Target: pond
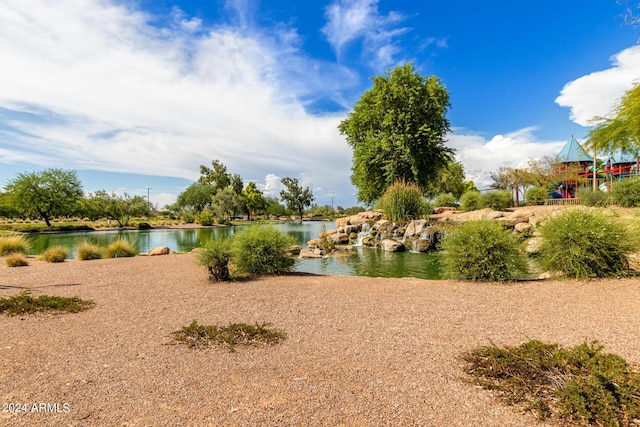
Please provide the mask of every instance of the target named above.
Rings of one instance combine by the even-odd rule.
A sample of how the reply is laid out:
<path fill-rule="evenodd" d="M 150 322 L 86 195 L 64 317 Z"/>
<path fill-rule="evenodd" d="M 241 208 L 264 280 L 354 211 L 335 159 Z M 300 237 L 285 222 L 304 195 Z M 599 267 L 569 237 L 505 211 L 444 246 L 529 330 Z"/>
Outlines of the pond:
<path fill-rule="evenodd" d="M 301 272 L 336 275 L 352 275 L 378 277 L 413 277 L 429 279 L 442 279 L 442 271 L 439 253 L 392 253 L 368 247 L 354 247 L 353 251 L 333 257 L 318 259 L 297 260 L 295 270 Z M 243 226 L 227 227 L 184 229 L 118 230 L 87 232 L 39 234 L 27 236 L 32 245 L 31 254 L 36 256 L 49 247 L 59 245 L 70 249 L 69 259 L 75 258 L 75 248 L 85 240 L 103 246 L 107 246 L 116 239 L 122 239 L 131 243 L 141 252 L 147 252 L 152 248 L 158 246 L 166 246 L 177 252 L 190 252 L 194 247 L 202 246 L 209 240 L 228 236 L 241 229 Z M 300 246 L 305 247 L 306 242 L 317 237 L 322 228 L 322 222 L 300 222 L 274 223 L 275 227 L 291 235 Z M 326 229 L 336 228 L 335 222 L 324 222 Z"/>

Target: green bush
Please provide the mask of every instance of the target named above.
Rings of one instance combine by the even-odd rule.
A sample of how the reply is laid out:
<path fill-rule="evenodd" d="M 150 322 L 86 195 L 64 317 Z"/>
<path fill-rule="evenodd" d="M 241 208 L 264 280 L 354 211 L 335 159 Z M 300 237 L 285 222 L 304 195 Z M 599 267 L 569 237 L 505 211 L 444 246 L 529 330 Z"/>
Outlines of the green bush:
<path fill-rule="evenodd" d="M 379 204 L 385 218 L 391 221 L 406 221 L 420 218 L 427 214 L 428 206 L 422 192 L 418 186 L 413 183 L 408 182 L 397 181 L 388 188 L 380 199 Z"/>
<path fill-rule="evenodd" d="M 103 258 L 103 252 L 101 248 L 97 245 L 89 242 L 82 242 L 78 247 L 76 252 L 76 256 L 78 260 L 90 260 L 99 259 Z"/>
<path fill-rule="evenodd" d="M 234 235 L 232 246 L 233 254 L 233 264 L 239 271 L 252 274 L 263 275 L 282 274 L 290 271 L 294 264 L 294 260 L 287 255 L 287 251 L 294 242 L 291 237 L 281 232 L 271 225 L 254 225 L 248 227 Z"/>
<path fill-rule="evenodd" d="M 28 240 L 24 236 L 20 235 L 9 235 L 0 237 L 0 256 L 5 256 L 16 253 L 27 254 L 31 246 Z"/>
<path fill-rule="evenodd" d="M 230 279 L 229 269 L 228 265 L 232 255 L 231 244 L 232 240 L 229 238 L 221 238 L 217 239 L 211 240 L 196 254 L 196 264 L 208 268 L 210 280 L 215 281 L 226 281 Z"/>
<path fill-rule="evenodd" d="M 28 262 L 24 254 L 16 252 L 10 254 L 5 258 L 5 262 L 8 267 L 15 267 L 28 266 Z"/>
<path fill-rule="evenodd" d="M 204 209 L 197 215 L 196 216 L 196 222 L 204 226 L 210 226 L 214 224 L 215 222 L 215 216 L 213 212 L 208 209 Z"/>
<path fill-rule="evenodd" d="M 513 202 L 511 193 L 506 190 L 492 190 L 482 194 L 482 203 L 483 207 L 487 207 L 497 211 L 505 211 L 509 207 L 511 207 Z"/>
<path fill-rule="evenodd" d="M 607 207 L 608 197 L 607 193 L 598 190 L 594 191 L 590 188 L 582 188 L 578 190 L 578 196 L 581 205 L 592 207 Z"/>
<path fill-rule="evenodd" d="M 460 278 L 477 281 L 495 281 L 502 282 L 510 281 L 527 276 L 526 260 L 519 252 L 518 248 L 519 244 L 517 237 L 503 228 L 500 224 L 489 221 L 470 221 L 458 226 L 452 227 L 446 230 L 441 245 L 446 276 L 456 279 Z"/>
<path fill-rule="evenodd" d="M 461 207 L 460 205 L 461 210 L 465 211 L 465 212 L 477 210 L 484 208 L 482 194 L 477 191 L 467 191 L 461 196 L 460 201 Z"/>
<path fill-rule="evenodd" d="M 563 425 L 631 426 L 640 418 L 640 375 L 619 355 L 602 353 L 603 347 L 594 342 L 586 343 L 566 349 L 556 344 L 546 344 L 534 339 L 517 347 L 500 348 L 486 345 L 464 355 L 464 360 L 468 363 L 467 372 L 475 377 L 475 383 L 487 389 L 498 391 L 499 395 L 509 403 L 521 405 L 524 410 L 531 411 L 540 419 L 559 417 Z"/>
<path fill-rule="evenodd" d="M 434 205 L 437 207 L 454 207 L 456 206 L 456 202 L 455 198 L 452 194 L 448 193 L 441 193 L 436 196 L 434 201 Z"/>
<path fill-rule="evenodd" d="M 526 191 L 525 196 L 525 200 L 528 205 L 543 205 L 549 197 L 548 191 L 544 188 L 540 187 L 531 187 Z"/>
<path fill-rule="evenodd" d="M 133 257 L 138 253 L 136 249 L 132 244 L 127 241 L 121 239 L 117 239 L 108 245 L 104 252 L 104 256 L 107 258 Z"/>
<path fill-rule="evenodd" d="M 45 250 L 40 256 L 41 259 L 47 262 L 52 263 L 57 263 L 64 262 L 68 255 L 69 251 L 66 247 L 62 246 L 54 246 Z"/>
<path fill-rule="evenodd" d="M 152 226 L 147 222 L 140 222 L 137 224 L 137 228 L 141 230 L 147 230 L 152 228 Z"/>
<path fill-rule="evenodd" d="M 196 218 L 196 217 L 193 212 L 186 210 L 184 211 L 182 211 L 181 216 L 182 220 L 186 223 L 194 223 Z"/>
<path fill-rule="evenodd" d="M 608 277 L 623 275 L 628 264 L 627 254 L 634 251 L 635 244 L 624 225 L 616 218 L 606 214 L 604 210 L 596 211 L 590 211 L 580 208 L 562 210 L 557 216 L 547 219 L 540 229 L 543 239 L 539 255 L 539 260 L 542 267 L 549 271 L 561 271 L 567 276 L 573 278 Z"/>
<path fill-rule="evenodd" d="M 613 183 L 611 190 L 611 194 L 617 204 L 618 205 L 624 207 L 640 207 L 640 177 L 634 177 L 630 178 L 625 178 Z"/>

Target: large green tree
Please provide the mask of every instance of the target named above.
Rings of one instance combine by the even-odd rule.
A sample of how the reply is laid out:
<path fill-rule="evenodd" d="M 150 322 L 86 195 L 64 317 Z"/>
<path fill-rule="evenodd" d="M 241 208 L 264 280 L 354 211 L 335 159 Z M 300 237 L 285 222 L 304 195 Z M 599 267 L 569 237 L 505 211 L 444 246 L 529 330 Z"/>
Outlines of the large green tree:
<path fill-rule="evenodd" d="M 77 208 L 77 204 L 83 195 L 81 183 L 75 171 L 52 168 L 39 172 L 19 173 L 16 178 L 10 181 L 5 188 L 15 204 L 14 208 L 22 215 L 40 218 L 44 220 L 47 226 L 51 226 L 50 220 L 56 216 L 65 216 L 74 214 Z"/>
<path fill-rule="evenodd" d="M 437 178 L 439 173 L 452 159 L 453 151 L 445 145 L 445 137 L 450 128 L 449 122 L 445 116 L 450 105 L 448 92 L 437 76 L 421 76 L 410 62 L 373 79 L 373 87 L 363 94 L 348 117 L 340 123 L 339 130 L 353 150 L 352 182 L 358 189 L 358 199 L 366 203 L 371 203 L 380 197 L 390 185 L 399 180 L 415 183 L 425 191 L 430 181 Z"/>
<path fill-rule="evenodd" d="M 592 150 L 601 152 L 610 153 L 620 149 L 640 157 L 640 82 L 631 89 L 626 92 L 614 109 L 610 118 L 594 117 L 593 122 L 597 125 L 589 132 L 588 140 L 585 145 Z"/>
<path fill-rule="evenodd" d="M 248 215 L 248 219 L 251 221 L 252 213 L 257 211 L 262 210 L 266 207 L 266 203 L 262 193 L 257 187 L 255 183 L 252 180 L 247 186 L 241 193 L 240 197 L 243 202 L 245 208 Z"/>
<path fill-rule="evenodd" d="M 300 185 L 298 179 L 294 178 L 286 177 L 281 179 L 281 183 L 286 187 L 286 190 L 281 190 L 280 194 L 281 198 L 286 204 L 288 209 L 298 211 L 300 218 L 302 219 L 304 208 L 310 206 L 314 199 L 314 197 L 309 187 L 303 189 Z"/>

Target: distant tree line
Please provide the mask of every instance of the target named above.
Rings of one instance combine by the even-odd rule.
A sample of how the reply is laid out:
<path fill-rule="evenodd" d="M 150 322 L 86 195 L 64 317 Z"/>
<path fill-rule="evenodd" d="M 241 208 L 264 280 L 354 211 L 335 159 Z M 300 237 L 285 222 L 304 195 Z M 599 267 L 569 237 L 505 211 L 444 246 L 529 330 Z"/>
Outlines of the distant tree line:
<path fill-rule="evenodd" d="M 274 216 L 279 217 L 294 214 L 302 217 L 305 213 L 312 216 L 332 217 L 336 215 L 357 211 L 364 208 L 334 209 L 329 205 L 319 206 L 313 204 L 314 197 L 309 187 L 303 187 L 296 178 L 285 177 L 281 181 L 285 188 L 280 192 L 280 198 L 264 196 L 253 181 L 245 186 L 240 175 L 229 173 L 225 165 L 218 160 L 213 160 L 210 167 L 200 165 L 200 177 L 179 194 L 175 203 L 158 212 L 144 196 L 132 196 L 126 193 L 121 195 L 103 190 L 85 194 L 75 171 L 54 168 L 41 171 L 20 173 L 5 186 L 5 191 L 0 193 L 0 217 L 42 219 L 49 227 L 53 218 L 80 217 L 88 220 L 111 219 L 120 227 L 127 226 L 131 218 L 163 214 L 183 219 L 187 222 L 197 221 L 204 225 L 223 223 L 239 215 L 251 219 L 256 215 Z"/>

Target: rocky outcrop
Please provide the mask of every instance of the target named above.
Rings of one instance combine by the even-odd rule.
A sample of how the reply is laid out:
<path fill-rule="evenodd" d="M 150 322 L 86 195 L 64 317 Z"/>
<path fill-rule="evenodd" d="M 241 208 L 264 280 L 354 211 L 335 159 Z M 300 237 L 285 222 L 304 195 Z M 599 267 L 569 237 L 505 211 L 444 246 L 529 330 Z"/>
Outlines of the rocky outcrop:
<path fill-rule="evenodd" d="M 355 226 L 361 226 L 366 223 L 372 226 L 374 223 L 382 218 L 382 212 L 378 210 L 372 210 L 358 213 L 358 214 L 347 217 L 337 219 L 336 224 L 338 228 L 343 227 L 350 225 Z"/>

